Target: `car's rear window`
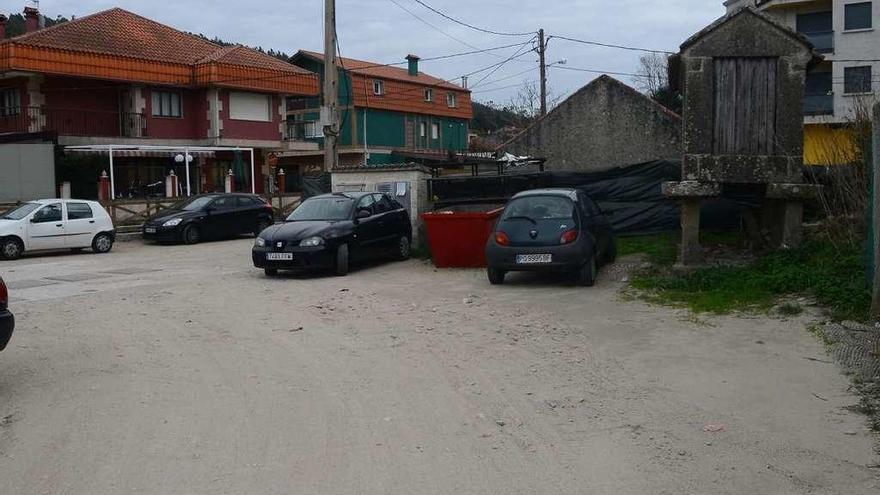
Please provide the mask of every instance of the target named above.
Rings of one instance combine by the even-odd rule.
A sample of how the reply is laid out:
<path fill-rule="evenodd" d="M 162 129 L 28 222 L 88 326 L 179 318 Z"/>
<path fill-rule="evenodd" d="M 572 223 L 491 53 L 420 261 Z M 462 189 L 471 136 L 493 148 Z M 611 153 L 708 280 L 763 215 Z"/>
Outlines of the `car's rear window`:
<path fill-rule="evenodd" d="M 570 219 L 574 217 L 574 204 L 570 199 L 558 196 L 528 196 L 512 200 L 508 205 L 503 215 L 502 220 L 514 218 L 527 218 L 535 221 L 544 220 Z"/>

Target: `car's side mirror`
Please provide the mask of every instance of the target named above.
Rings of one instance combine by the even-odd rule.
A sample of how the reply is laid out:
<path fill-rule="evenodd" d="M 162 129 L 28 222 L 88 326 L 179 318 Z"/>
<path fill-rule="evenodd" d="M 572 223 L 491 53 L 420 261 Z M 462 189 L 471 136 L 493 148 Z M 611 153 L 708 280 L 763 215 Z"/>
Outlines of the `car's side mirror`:
<path fill-rule="evenodd" d="M 357 211 L 356 218 L 359 220 L 365 219 L 370 217 L 371 215 L 370 211 L 366 209 L 360 209 Z"/>
<path fill-rule="evenodd" d="M 213 207 L 206 207 L 205 212 L 209 215 L 215 212 L 217 208 Z"/>
<path fill-rule="evenodd" d="M 34 217 L 33 217 L 28 221 L 31 223 L 38 223 L 36 218 Z"/>

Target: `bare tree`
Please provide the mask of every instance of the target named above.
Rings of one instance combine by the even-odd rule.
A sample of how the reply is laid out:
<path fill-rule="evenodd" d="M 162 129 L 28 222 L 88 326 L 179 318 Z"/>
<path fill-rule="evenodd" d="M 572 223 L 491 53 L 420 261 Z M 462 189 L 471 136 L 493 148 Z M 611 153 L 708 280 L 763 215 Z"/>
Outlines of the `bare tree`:
<path fill-rule="evenodd" d="M 821 156 L 817 157 L 826 167 L 807 167 L 813 181 L 825 186 L 820 190 L 818 199 L 824 213 L 824 225 L 831 241 L 857 246 L 864 242 L 867 225 L 865 213 L 870 203 L 870 191 L 871 169 L 873 161 L 872 152 L 872 125 L 871 113 L 877 98 L 874 94 L 852 97 L 852 109 L 843 123 L 821 142 Z"/>
<path fill-rule="evenodd" d="M 652 96 L 669 87 L 668 70 L 668 58 L 658 53 L 651 53 L 640 56 L 640 65 L 636 72 L 639 77 L 637 84 L 639 89 Z"/>
<path fill-rule="evenodd" d="M 536 82 L 532 81 L 526 81 L 511 99 L 505 108 L 510 110 L 521 116 L 527 121 L 531 121 L 540 116 L 541 100 L 540 88 Z M 562 100 L 562 96 L 555 93 L 552 88 L 548 86 L 548 95 L 547 100 L 548 111 L 557 106 Z"/>

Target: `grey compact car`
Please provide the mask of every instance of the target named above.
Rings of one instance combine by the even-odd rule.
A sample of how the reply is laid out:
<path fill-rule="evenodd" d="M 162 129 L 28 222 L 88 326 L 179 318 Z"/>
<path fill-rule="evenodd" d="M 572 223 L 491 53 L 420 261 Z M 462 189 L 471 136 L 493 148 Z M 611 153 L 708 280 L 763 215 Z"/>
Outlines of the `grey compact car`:
<path fill-rule="evenodd" d="M 506 273 L 513 271 L 541 271 L 576 274 L 579 283 L 586 286 L 595 285 L 599 264 L 613 261 L 616 257 L 616 244 L 608 216 L 583 192 L 576 189 L 541 189 L 522 192 L 514 196 L 508 203 L 487 243 L 486 250 L 488 278 L 493 285 L 503 284 Z"/>

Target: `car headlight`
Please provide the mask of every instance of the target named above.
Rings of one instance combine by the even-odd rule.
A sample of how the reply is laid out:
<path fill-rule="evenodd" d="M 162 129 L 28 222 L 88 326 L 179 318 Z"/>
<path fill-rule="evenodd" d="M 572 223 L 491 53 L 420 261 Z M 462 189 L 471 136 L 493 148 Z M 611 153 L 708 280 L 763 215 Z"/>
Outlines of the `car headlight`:
<path fill-rule="evenodd" d="M 311 237 L 301 241 L 300 246 L 303 247 L 312 247 L 323 246 L 324 242 L 323 238 L 319 237 Z"/>
<path fill-rule="evenodd" d="M 175 218 L 165 222 L 162 227 L 174 227 L 178 225 L 182 222 L 183 218 Z"/>
<path fill-rule="evenodd" d="M 257 237 L 255 240 L 255 246 L 260 247 L 265 247 L 266 243 L 266 240 L 261 237 Z"/>

